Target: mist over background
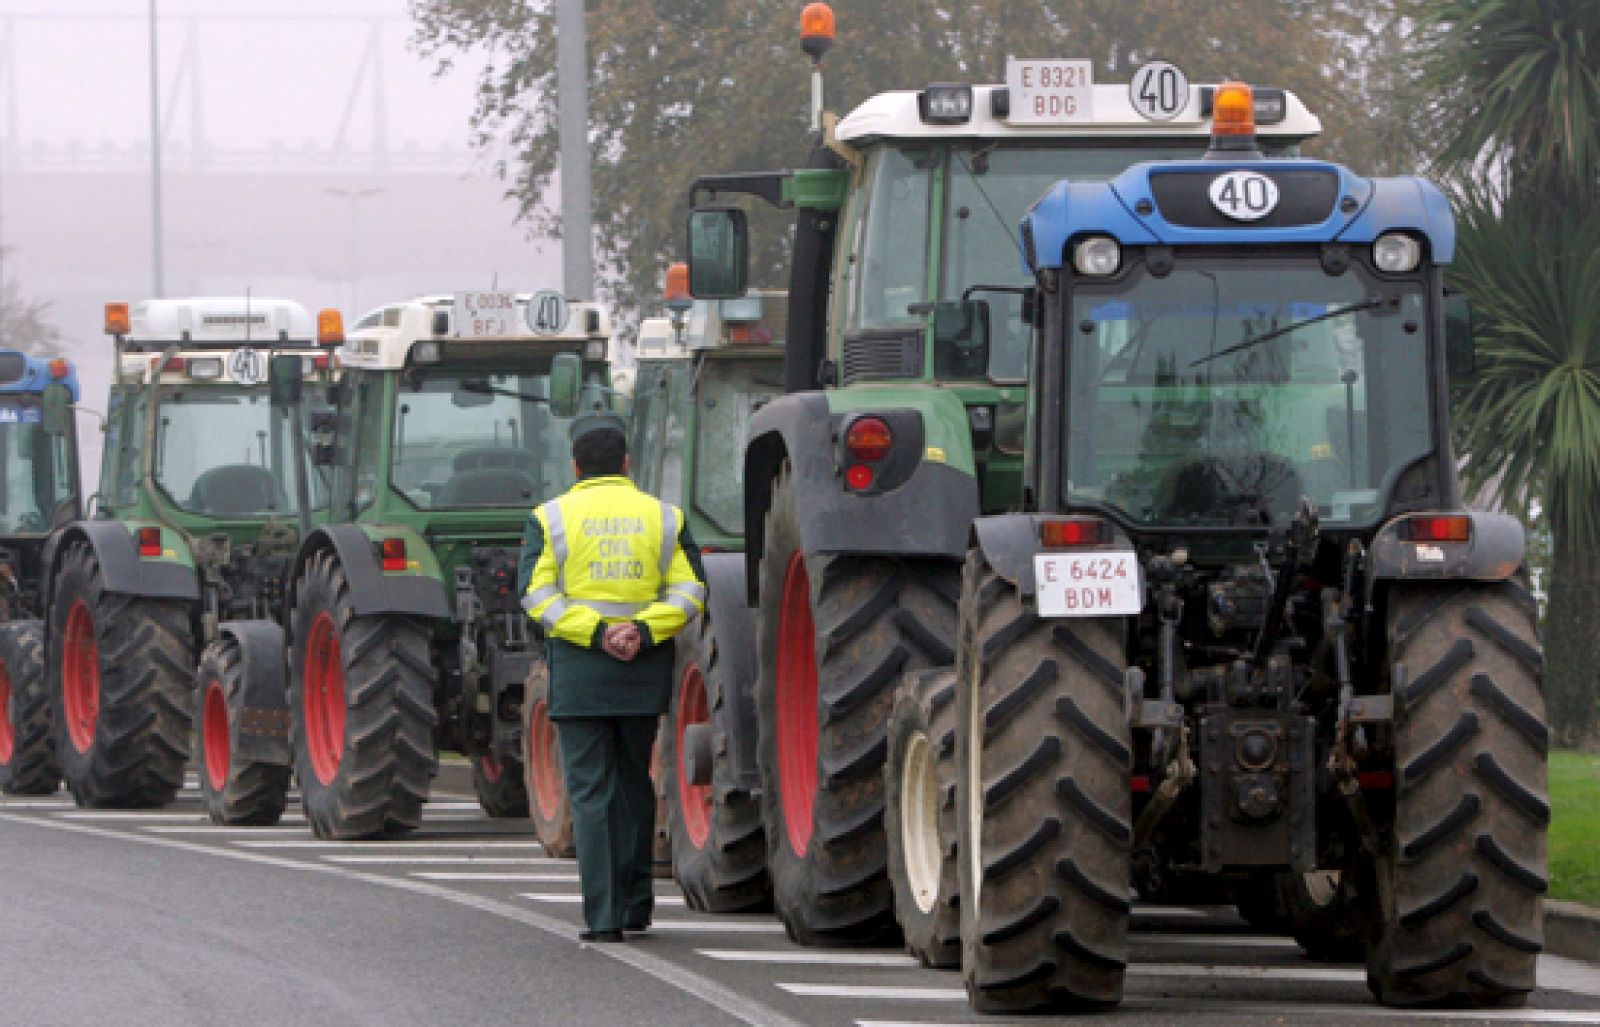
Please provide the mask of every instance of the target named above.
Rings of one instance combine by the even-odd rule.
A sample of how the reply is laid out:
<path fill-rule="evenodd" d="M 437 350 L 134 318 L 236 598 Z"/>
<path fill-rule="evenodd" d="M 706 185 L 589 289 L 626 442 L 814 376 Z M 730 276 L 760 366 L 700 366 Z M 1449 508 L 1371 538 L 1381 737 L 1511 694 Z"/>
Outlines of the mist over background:
<path fill-rule="evenodd" d="M 413 29 L 405 0 L 348 0 L 319 4 L 295 0 L 159 0 L 165 279 L 166 296 L 251 293 L 296 299 L 310 309 L 338 307 L 349 320 L 373 306 L 416 293 L 491 287 L 524 290 L 561 286 L 559 245 L 530 240 L 492 167 L 499 154 L 472 151 L 468 127 L 479 66 L 467 56 L 443 79 L 407 45 Z M 14 282 L 23 299 L 48 303 L 44 318 L 61 331 L 60 349 L 78 365 L 87 408 L 103 409 L 110 369 L 111 344 L 101 332 L 103 303 L 152 296 L 148 3 L 143 0 L 0 0 L 0 278 Z M 87 491 L 94 491 L 100 444 L 91 417 L 80 422 Z"/>

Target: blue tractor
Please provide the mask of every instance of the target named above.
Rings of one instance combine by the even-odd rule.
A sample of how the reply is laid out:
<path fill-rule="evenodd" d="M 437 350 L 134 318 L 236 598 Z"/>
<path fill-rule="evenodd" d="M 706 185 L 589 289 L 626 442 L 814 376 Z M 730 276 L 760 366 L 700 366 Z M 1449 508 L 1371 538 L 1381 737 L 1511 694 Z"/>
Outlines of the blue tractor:
<path fill-rule="evenodd" d="M 45 359 L 0 349 L 0 790 L 10 794 L 49 794 L 58 787 L 60 775 L 53 748 L 49 696 L 42 679 L 41 556 L 50 531 L 81 516 L 79 467 L 72 411 L 80 396 L 76 371 L 66 358 Z M 2 668 L 21 668 L 15 677 Z"/>
<path fill-rule="evenodd" d="M 1216 90 L 1213 149 L 1203 158 L 1140 164 L 1105 182 L 1061 182 L 1034 206 L 1021 226 L 1033 344 L 1021 511 L 977 519 L 960 595 L 953 775 L 926 757 L 889 768 L 907 794 L 940 797 L 939 780 L 954 780 L 956 846 L 940 838 L 937 817 L 902 817 L 903 846 L 931 886 L 959 888 L 959 903 L 929 902 L 958 919 L 964 977 L 971 1000 L 983 1012 L 1106 1007 L 1120 1002 L 1129 953 L 1130 887 L 1147 899 L 1274 904 L 1306 947 L 1365 959 L 1370 990 L 1385 1004 L 1517 1006 L 1535 985 L 1549 814 L 1541 651 L 1516 519 L 1464 507 L 1448 416 L 1449 374 L 1471 369 L 1471 313 L 1443 288 L 1456 234 L 1441 191 L 1418 177 L 1365 178 L 1326 161 L 1262 158 L 1255 145 L 1250 88 L 1233 82 Z M 982 326 L 985 289 L 974 286 L 951 317 Z"/>

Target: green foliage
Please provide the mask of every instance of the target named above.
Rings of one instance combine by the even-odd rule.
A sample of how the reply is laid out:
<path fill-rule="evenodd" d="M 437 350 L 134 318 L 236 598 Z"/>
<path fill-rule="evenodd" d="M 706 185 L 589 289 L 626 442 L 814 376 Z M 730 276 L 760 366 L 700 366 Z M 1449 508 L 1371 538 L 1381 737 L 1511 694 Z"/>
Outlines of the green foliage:
<path fill-rule="evenodd" d="M 1549 781 L 1552 815 L 1548 838 L 1551 897 L 1600 907 L 1600 852 L 1595 845 L 1595 839 L 1600 837 L 1600 755 L 1560 751 L 1549 754 Z"/>
<path fill-rule="evenodd" d="M 1441 170 L 1471 176 L 1487 159 L 1505 169 L 1512 194 L 1529 203 L 1540 199 L 1557 220 L 1572 200 L 1600 198 L 1600 145 L 1594 128 L 1600 116 L 1600 4 L 1585 0 L 1416 0 L 1412 5 L 1418 24 L 1414 47 L 1421 95 L 1430 98 L 1421 121 L 1440 149 L 1436 160 Z"/>
<path fill-rule="evenodd" d="M 904 0 L 889 4 L 841 1 L 836 5 L 840 35 L 826 65 L 829 106 L 842 114 L 873 93 L 941 81 L 998 81 L 1007 55 L 1089 57 L 1102 81 L 1126 81 L 1137 64 L 1156 56 L 1178 61 L 1195 82 L 1234 77 L 1292 88 L 1323 118 L 1327 133 L 1316 151 L 1372 170 L 1389 170 L 1408 153 L 1404 119 L 1373 117 L 1373 105 L 1393 91 L 1399 37 L 1393 0 L 1215 0 L 1199 20 L 1187 5 L 1078 0 L 1050 4 L 1012 0 Z M 808 63 L 798 49 L 799 0 L 589 0 L 588 21 L 596 239 L 602 276 L 625 309 L 655 301 L 665 263 L 681 258 L 682 221 L 688 186 L 697 174 L 793 167 L 807 155 Z M 546 196 L 558 158 L 553 4 L 508 0 L 412 0 L 416 46 L 448 72 L 457 54 L 478 50 L 489 55 L 472 124 L 478 143 L 509 155 L 498 165 L 523 216 L 538 232 L 555 235 L 558 225 Z M 753 224 L 752 283 L 783 285 L 783 233 L 771 222 Z"/>
<path fill-rule="evenodd" d="M 1583 210 L 1547 228 L 1514 205 L 1502 210 L 1481 192 L 1469 192 L 1459 207 L 1460 241 L 1451 279 L 1473 299 L 1479 359 L 1476 374 L 1460 393 L 1458 413 L 1470 492 L 1495 484 L 1506 505 L 1519 510 L 1537 496 L 1556 533 L 1571 532 L 1570 540 L 1590 548 L 1600 546 L 1600 210 Z"/>

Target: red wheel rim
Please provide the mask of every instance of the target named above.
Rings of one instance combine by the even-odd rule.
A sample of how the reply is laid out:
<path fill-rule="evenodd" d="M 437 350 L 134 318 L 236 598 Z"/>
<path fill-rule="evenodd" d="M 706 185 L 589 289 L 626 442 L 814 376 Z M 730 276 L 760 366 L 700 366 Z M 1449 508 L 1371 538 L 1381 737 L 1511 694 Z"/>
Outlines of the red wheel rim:
<path fill-rule="evenodd" d="M 500 781 L 504 773 L 504 768 L 491 754 L 484 754 L 479 757 L 479 766 L 480 772 L 485 781 L 490 784 L 495 784 Z"/>
<path fill-rule="evenodd" d="M 338 772 L 343 754 L 346 712 L 345 682 L 339 640 L 331 616 L 324 611 L 314 620 L 307 640 L 303 684 L 303 701 L 306 742 L 314 773 L 323 785 L 330 784 Z"/>
<path fill-rule="evenodd" d="M 780 793 L 789 845 L 797 857 L 805 855 L 813 829 L 813 809 L 817 791 L 818 715 L 818 691 L 814 626 L 812 614 L 809 581 L 802 554 L 797 550 L 789 559 L 783 590 L 777 652 L 777 739 Z"/>
<path fill-rule="evenodd" d="M 231 756 L 227 705 L 220 682 L 214 678 L 207 685 L 202 715 L 202 726 L 205 768 L 212 790 L 222 791 L 226 786 Z"/>
<path fill-rule="evenodd" d="M 79 753 L 87 753 L 91 748 L 96 730 L 99 700 L 100 671 L 93 619 L 86 602 L 79 600 L 69 611 L 63 639 L 63 698 L 69 738 Z"/>
<path fill-rule="evenodd" d="M 15 730 L 10 713 L 11 684 L 8 673 L 2 664 L 0 666 L 0 764 L 9 764 L 13 758 L 15 749 Z"/>
<path fill-rule="evenodd" d="M 549 717 L 547 704 L 543 699 L 535 700 L 530 716 L 529 731 L 530 766 L 535 799 L 542 817 L 547 820 L 554 820 L 560 815 L 562 795 L 561 780 L 556 758 L 556 737 L 555 726 Z"/>
<path fill-rule="evenodd" d="M 685 736 L 687 727 L 709 722 L 709 710 L 703 677 L 697 664 L 690 663 L 686 668 L 680 682 L 675 732 L 677 759 L 676 774 L 678 789 L 678 803 L 684 827 L 694 848 L 699 849 L 703 847 L 710 833 L 710 809 L 712 801 L 712 791 L 710 785 L 695 785 L 690 782 L 685 756 Z"/>

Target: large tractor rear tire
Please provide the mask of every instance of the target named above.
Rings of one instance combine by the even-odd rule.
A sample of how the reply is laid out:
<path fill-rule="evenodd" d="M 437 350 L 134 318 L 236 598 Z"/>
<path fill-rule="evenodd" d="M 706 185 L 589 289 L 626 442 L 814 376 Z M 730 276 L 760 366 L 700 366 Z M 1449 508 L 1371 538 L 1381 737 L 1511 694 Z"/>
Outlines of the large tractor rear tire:
<path fill-rule="evenodd" d="M 526 683 L 524 704 L 523 757 L 526 790 L 529 796 L 529 812 L 535 835 L 550 857 L 574 858 L 576 851 L 569 799 L 566 791 L 560 756 L 557 732 L 549 714 L 549 679 L 546 665 L 538 662 L 532 670 Z"/>
<path fill-rule="evenodd" d="M 768 859 L 776 910 L 790 937 L 799 944 L 870 944 L 892 939 L 897 932 L 887 871 L 887 846 L 883 825 L 886 731 L 896 683 L 904 671 L 951 662 L 958 588 L 955 565 L 855 555 L 808 555 L 802 550 L 793 480 L 786 466 L 776 482 L 767 518 L 760 576 L 759 758 Z"/>
<path fill-rule="evenodd" d="M 200 784 L 209 817 L 217 825 L 266 826 L 278 824 L 287 803 L 292 768 L 286 764 L 257 762 L 241 755 L 241 733 L 247 730 L 245 666 L 239 643 L 225 636 L 205 647 L 196 674 L 197 761 Z M 282 732 L 283 720 L 277 719 L 277 731 Z M 282 718 L 282 711 L 273 711 L 276 718 Z"/>
<path fill-rule="evenodd" d="M 332 553 L 320 552 L 309 560 L 296 586 L 296 603 L 291 616 L 291 704 L 296 773 L 307 818 L 317 838 L 354 839 L 396 835 L 418 828 L 437 760 L 432 741 L 437 715 L 433 705 L 434 669 L 430 658 L 429 630 L 423 621 L 405 616 L 356 616 L 345 575 Z"/>
<path fill-rule="evenodd" d="M 998 576 L 976 552 L 968 560 L 963 583 L 957 718 L 958 817 L 963 973 L 970 1002 L 984 1013 L 1104 1010 L 1121 1001 L 1128 948 L 1131 866 L 1130 734 L 1125 711 L 1123 621 L 1091 618 L 1042 620 L 1023 604 L 1017 588 Z"/>
<path fill-rule="evenodd" d="M 759 797 L 738 786 L 725 739 L 738 725 L 731 724 L 730 691 L 740 686 L 730 672 L 731 661 L 724 656 L 724 645 L 753 645 L 753 639 L 721 639 L 707 611 L 677 637 L 676 684 L 669 713 L 661 734 L 663 790 L 667 808 L 673 873 L 690 908 L 702 912 L 725 913 L 749 912 L 770 906 L 771 890 L 766 871 L 766 842 Z M 699 756 L 709 755 L 711 782 L 699 786 L 690 782 L 686 742 L 701 745 Z M 708 730 L 710 739 L 695 737 Z"/>
<path fill-rule="evenodd" d="M 955 674 L 953 666 L 907 674 L 897 693 L 888 730 L 885 826 L 887 835 L 889 873 L 894 893 L 896 915 L 908 951 L 926 967 L 946 969 L 959 967 L 961 954 L 956 810 L 955 737 Z"/>
<path fill-rule="evenodd" d="M 520 761 L 499 759 L 491 754 L 486 753 L 478 756 L 473 762 L 473 774 L 474 790 L 481 809 L 488 817 L 499 819 L 521 818 L 529 816 L 529 802 L 525 775 Z"/>
<path fill-rule="evenodd" d="M 50 694 L 44 683 L 44 638 L 42 621 L 30 620 L 0 625 L 0 791 L 14 795 L 50 795 L 58 789 L 61 779 L 52 728 Z"/>
<path fill-rule="evenodd" d="M 1546 833 L 1550 817 L 1546 772 L 1548 737 L 1541 684 L 1542 660 L 1532 597 L 1518 581 L 1490 584 L 1460 583 L 1395 587 L 1388 605 L 1389 650 L 1393 665 L 1396 804 L 1394 831 L 1379 864 L 1382 900 L 1378 938 L 1368 956 L 1368 985 L 1381 1002 L 1403 1006 L 1439 1005 L 1520 1006 L 1535 985 L 1536 957 L 1542 946 L 1542 897 L 1547 887 Z"/>
<path fill-rule="evenodd" d="M 189 606 L 182 601 L 146 598 L 104 591 L 99 564 L 90 545 L 74 543 L 62 556 L 51 609 L 48 652 L 49 679 L 58 683 L 53 711 L 61 773 L 79 806 L 145 808 L 167 805 L 181 788 L 189 747 L 194 635 Z"/>

